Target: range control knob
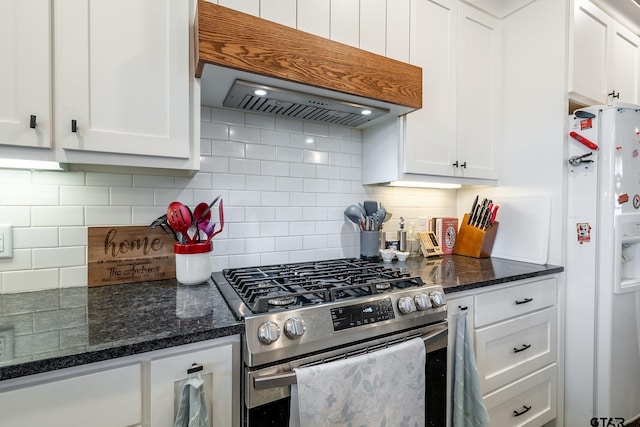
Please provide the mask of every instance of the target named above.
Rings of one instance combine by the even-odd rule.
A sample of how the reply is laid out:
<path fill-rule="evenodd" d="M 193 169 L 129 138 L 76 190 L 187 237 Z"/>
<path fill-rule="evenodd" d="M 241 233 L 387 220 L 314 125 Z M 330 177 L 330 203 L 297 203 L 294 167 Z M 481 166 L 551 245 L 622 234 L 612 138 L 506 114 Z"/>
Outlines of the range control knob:
<path fill-rule="evenodd" d="M 416 307 L 412 298 L 408 297 L 401 297 L 403 298 L 399 298 L 397 303 L 399 311 L 403 314 L 409 314 L 416 311 Z"/>
<path fill-rule="evenodd" d="M 432 307 L 431 300 L 426 294 L 418 294 L 414 296 L 414 301 L 416 306 L 418 310 L 423 311 L 428 309 Z"/>
<path fill-rule="evenodd" d="M 268 321 L 260 325 L 258 329 L 258 333 L 257 333 L 259 341 L 265 344 L 270 344 L 274 342 L 279 338 L 280 334 L 280 330 L 279 326 L 275 323 L 270 321 Z"/>
<path fill-rule="evenodd" d="M 287 336 L 292 339 L 297 338 L 301 336 L 305 333 L 305 326 L 304 322 L 301 318 L 297 317 L 294 317 L 287 319 L 284 325 L 284 331 Z"/>
<path fill-rule="evenodd" d="M 431 300 L 433 306 L 436 307 L 440 307 L 444 305 L 445 305 L 445 301 L 444 296 L 441 292 L 431 292 L 430 294 L 429 292 L 429 297 Z"/>

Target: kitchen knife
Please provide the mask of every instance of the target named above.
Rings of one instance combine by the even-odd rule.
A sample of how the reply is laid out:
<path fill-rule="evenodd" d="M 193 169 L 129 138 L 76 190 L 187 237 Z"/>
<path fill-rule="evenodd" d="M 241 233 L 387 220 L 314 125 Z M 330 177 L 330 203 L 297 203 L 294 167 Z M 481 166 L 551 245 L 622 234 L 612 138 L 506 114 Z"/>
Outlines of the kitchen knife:
<path fill-rule="evenodd" d="M 472 207 L 469 213 L 470 213 L 469 222 L 468 221 L 469 225 L 471 222 L 472 216 L 475 211 L 476 208 L 478 203 L 479 195 L 476 195 L 476 196 L 473 203 Z"/>
<path fill-rule="evenodd" d="M 472 225 L 476 227 L 480 227 L 482 219 L 484 218 L 485 212 L 488 205 L 489 201 L 487 198 L 483 198 L 482 202 L 478 210 L 478 213 Z"/>

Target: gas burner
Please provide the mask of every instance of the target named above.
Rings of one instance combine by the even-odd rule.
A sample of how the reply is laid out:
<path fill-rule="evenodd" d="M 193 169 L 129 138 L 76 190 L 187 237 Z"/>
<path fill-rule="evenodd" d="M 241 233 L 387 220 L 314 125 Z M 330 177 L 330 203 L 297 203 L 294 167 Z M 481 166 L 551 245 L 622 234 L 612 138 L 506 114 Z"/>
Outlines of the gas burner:
<path fill-rule="evenodd" d="M 277 297 L 272 297 L 268 299 L 268 304 L 272 306 L 281 307 L 287 306 L 295 303 L 297 299 L 295 296 L 281 296 Z"/>

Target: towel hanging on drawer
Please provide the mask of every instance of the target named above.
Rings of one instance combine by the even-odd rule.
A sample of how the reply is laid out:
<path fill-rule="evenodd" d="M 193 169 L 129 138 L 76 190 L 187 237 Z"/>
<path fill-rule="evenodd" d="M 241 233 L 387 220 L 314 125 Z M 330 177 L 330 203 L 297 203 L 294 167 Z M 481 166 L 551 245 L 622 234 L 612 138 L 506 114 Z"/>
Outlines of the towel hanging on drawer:
<path fill-rule="evenodd" d="M 461 310 L 458 316 L 456 329 L 454 369 L 453 402 L 453 427 L 489 427 L 489 417 L 484 405 L 474 353 L 471 342 L 471 337 L 466 323 L 467 310 Z"/>
<path fill-rule="evenodd" d="M 183 386 L 178 410 L 174 424 L 174 427 L 211 427 L 207 412 L 204 389 L 204 383 L 200 376 L 199 371 L 203 370 L 199 366 L 195 368 L 192 367 L 188 372 L 190 375 L 197 372 L 197 376 L 193 376 L 184 382 Z"/>

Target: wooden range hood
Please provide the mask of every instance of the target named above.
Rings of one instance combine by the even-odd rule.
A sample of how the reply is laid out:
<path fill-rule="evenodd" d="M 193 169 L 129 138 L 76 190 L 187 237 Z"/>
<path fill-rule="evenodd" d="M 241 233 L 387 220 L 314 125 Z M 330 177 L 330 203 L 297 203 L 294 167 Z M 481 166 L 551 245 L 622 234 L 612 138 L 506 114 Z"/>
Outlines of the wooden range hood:
<path fill-rule="evenodd" d="M 234 83 L 237 79 L 323 98 L 379 108 L 397 116 L 422 108 L 422 68 L 307 33 L 203 0 L 199 0 L 197 22 L 196 61 L 196 77 L 201 78 L 202 105 L 221 106 Z M 376 119 L 364 125 L 355 127 L 365 127 L 380 120 Z"/>

